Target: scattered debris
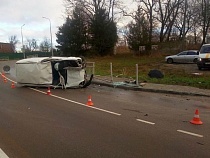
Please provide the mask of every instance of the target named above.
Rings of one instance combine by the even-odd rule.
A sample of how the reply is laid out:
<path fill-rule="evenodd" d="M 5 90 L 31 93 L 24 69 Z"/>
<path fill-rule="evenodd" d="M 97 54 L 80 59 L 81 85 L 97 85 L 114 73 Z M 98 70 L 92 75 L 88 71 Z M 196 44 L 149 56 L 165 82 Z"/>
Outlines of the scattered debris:
<path fill-rule="evenodd" d="M 188 123 L 190 121 L 181 121 L 183 122 L 187 122 Z"/>
<path fill-rule="evenodd" d="M 197 73 L 192 73 L 192 75 L 198 76 L 202 76 L 203 74 L 204 73 L 200 73 L 196 72 Z"/>
<path fill-rule="evenodd" d="M 135 84 L 123 82 L 113 82 L 113 86 L 115 87 L 125 85 L 123 86 L 132 87 L 136 87 L 138 85 Z"/>
<path fill-rule="evenodd" d="M 205 145 L 203 143 L 197 142 L 197 144 L 201 145 Z"/>
<path fill-rule="evenodd" d="M 139 85 L 143 87 L 144 85 L 145 87 L 146 83 L 140 83 Z"/>
<path fill-rule="evenodd" d="M 134 80 L 132 81 L 123 81 L 126 83 L 132 84 L 136 84 L 136 81 Z"/>

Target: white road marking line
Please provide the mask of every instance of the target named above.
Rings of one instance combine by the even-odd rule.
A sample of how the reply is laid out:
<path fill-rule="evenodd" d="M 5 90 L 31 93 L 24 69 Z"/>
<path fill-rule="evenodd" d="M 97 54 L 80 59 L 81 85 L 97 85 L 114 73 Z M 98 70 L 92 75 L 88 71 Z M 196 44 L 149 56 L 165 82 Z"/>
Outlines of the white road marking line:
<path fill-rule="evenodd" d="M 70 102 L 80 105 L 90 108 L 94 109 L 108 113 L 115 115 L 120 116 L 121 114 L 110 111 L 103 109 L 91 106 L 88 106 L 85 104 L 71 100 L 61 97 L 54 95 L 51 94 L 51 96 L 56 98 L 64 100 Z M 46 94 L 47 93 L 33 88 L 29 88 L 31 89 L 38 92 Z"/>
<path fill-rule="evenodd" d="M 17 83 L 12 80 L 6 77 L 5 76 L 6 79 L 12 82 Z"/>
<path fill-rule="evenodd" d="M 8 78 L 8 77 L 5 76 L 6 79 L 12 82 L 16 83 L 18 82 L 13 81 L 13 80 Z M 2 76 L 2 73 L 1 74 Z M 1 157 L 0 156 L 0 158 L 1 158 Z"/>
<path fill-rule="evenodd" d="M 149 124 L 154 125 L 155 123 L 143 120 L 139 119 L 135 119 L 138 121 Z"/>
<path fill-rule="evenodd" d="M 46 94 L 46 92 L 41 91 L 34 88 L 30 88 L 29 86 L 29 89 L 36 91 L 41 93 Z"/>
<path fill-rule="evenodd" d="M 198 137 L 203 137 L 203 135 L 200 135 L 195 133 L 189 132 L 182 130 L 176 130 L 179 132 L 190 135 Z"/>
<path fill-rule="evenodd" d="M 0 147 L 0 158 L 9 158 L 3 151 Z"/>

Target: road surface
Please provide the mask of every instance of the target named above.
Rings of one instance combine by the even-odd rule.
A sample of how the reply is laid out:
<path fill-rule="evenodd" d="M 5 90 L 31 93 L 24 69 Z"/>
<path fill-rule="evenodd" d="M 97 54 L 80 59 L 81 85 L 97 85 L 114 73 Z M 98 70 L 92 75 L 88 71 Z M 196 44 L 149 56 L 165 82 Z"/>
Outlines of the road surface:
<path fill-rule="evenodd" d="M 7 158 L 85 158 L 137 158 L 150 157 L 195 158 L 199 157 L 206 158 L 210 157 L 210 140 L 209 136 L 210 126 L 210 99 L 205 97 L 198 97 L 164 94 L 129 91 L 118 89 L 105 87 L 98 85 L 92 85 L 85 89 L 69 89 L 65 90 L 59 89 L 51 89 L 51 95 L 46 95 L 47 88 L 37 88 L 21 87 L 11 88 L 11 81 L 15 80 L 14 69 L 12 69 L 10 74 L 6 75 L 8 79 L 6 84 L 3 79 L 0 80 L 0 158 Z M 193 119 L 196 108 L 199 110 L 199 115 L 204 125 L 193 125 L 188 122 Z M 88 99 L 90 95 L 94 106 L 86 106 Z"/>

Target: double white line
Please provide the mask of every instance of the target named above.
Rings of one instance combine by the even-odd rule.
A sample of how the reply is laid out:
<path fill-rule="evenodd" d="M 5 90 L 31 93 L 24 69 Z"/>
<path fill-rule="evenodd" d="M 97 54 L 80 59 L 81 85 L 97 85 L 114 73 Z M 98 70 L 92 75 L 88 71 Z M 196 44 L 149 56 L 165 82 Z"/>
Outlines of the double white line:
<path fill-rule="evenodd" d="M 54 95 L 51 94 L 51 96 L 56 98 L 61 99 L 66 101 L 71 102 L 75 104 L 76 104 L 87 107 L 97 110 L 111 114 L 115 115 L 120 116 L 121 114 L 114 112 L 99 108 L 91 106 L 88 106 L 85 104 L 78 102 L 68 99 Z M 187 134 L 193 136 L 199 137 L 201 138 L 204 136 L 199 134 L 198 134 L 182 130 L 178 130 L 176 131 L 182 133 Z M 152 125 L 155 125 L 155 123 L 144 120 L 138 119 L 136 119 L 137 121 Z M 41 91 L 34 88 L 29 88 L 29 89 L 42 93 L 46 94 L 46 92 Z M 1 155 L 1 151 L 0 149 L 0 153 Z M 0 158 L 2 158 L 1 156 L 0 154 Z"/>

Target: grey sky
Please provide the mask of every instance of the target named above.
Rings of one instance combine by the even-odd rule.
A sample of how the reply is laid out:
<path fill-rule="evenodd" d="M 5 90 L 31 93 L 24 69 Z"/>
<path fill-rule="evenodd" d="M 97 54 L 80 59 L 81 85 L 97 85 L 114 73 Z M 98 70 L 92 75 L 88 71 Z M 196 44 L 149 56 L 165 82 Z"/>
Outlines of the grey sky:
<path fill-rule="evenodd" d="M 41 17 L 44 17 L 42 16 L 49 18 L 51 22 L 52 26 L 53 41 L 55 42 L 55 34 L 57 31 L 58 26 L 62 25 L 64 20 L 63 19 L 64 12 L 63 1 L 61 0 L 37 0 L 33 1 L 29 0 L 1 0 L 0 11 L 0 42 L 8 42 L 11 35 L 16 35 L 20 42 L 21 40 L 21 27 L 24 23 L 26 25 L 22 27 L 23 36 L 24 38 L 24 42 L 27 38 L 31 39 L 34 38 L 40 40 L 44 39 L 44 37 L 50 38 L 50 29 L 49 31 L 50 24 L 48 20 Z"/>
<path fill-rule="evenodd" d="M 63 5 L 63 0 L 1 0 L 0 9 L 0 42 L 9 42 L 9 37 L 15 34 L 20 42 L 19 47 L 21 46 L 21 25 L 25 24 L 22 28 L 24 42 L 26 39 L 30 39 L 34 38 L 40 42 L 46 37 L 46 38 L 50 39 L 50 29 L 49 31 L 50 24 L 48 20 L 41 17 L 48 17 L 51 21 L 53 40 L 53 45 L 56 45 L 56 38 L 55 34 L 58 30 L 58 26 L 61 26 L 64 22 L 64 17 L 63 19 L 65 9 Z M 125 6 L 125 7 L 130 8 L 131 6 L 132 0 L 127 0 Z M 120 22 L 122 26 L 125 22 Z"/>

